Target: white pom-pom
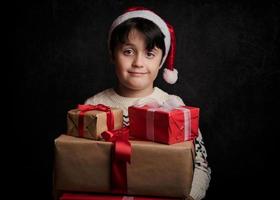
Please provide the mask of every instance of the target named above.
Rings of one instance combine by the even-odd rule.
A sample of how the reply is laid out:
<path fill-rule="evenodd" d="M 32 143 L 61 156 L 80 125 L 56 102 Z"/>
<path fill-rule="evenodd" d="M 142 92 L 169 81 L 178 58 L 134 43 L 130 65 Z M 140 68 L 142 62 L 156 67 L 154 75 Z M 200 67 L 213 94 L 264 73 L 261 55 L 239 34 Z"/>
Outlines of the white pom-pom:
<path fill-rule="evenodd" d="M 172 70 L 170 70 L 166 68 L 164 70 L 163 77 L 166 82 L 170 84 L 173 84 L 177 81 L 178 77 L 178 72 L 175 68 Z"/>

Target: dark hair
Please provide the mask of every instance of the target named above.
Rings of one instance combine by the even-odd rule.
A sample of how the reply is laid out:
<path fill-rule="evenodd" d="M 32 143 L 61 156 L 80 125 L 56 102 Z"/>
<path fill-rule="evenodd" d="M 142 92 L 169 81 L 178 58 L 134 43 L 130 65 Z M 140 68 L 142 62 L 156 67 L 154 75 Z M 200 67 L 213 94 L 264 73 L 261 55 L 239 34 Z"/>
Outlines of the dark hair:
<path fill-rule="evenodd" d="M 156 24 L 151 21 L 144 18 L 140 18 L 136 17 L 138 18 L 132 18 L 125 21 L 118 26 L 112 31 L 111 36 L 109 43 L 109 46 L 112 56 L 114 55 L 114 50 L 117 45 L 121 43 L 121 44 L 125 43 L 128 39 L 129 34 L 132 29 L 135 29 L 139 31 L 144 35 L 146 44 L 146 48 L 147 50 L 151 50 L 155 47 L 160 48 L 162 51 L 162 55 L 165 55 L 165 49 L 164 36 L 160 29 Z"/>

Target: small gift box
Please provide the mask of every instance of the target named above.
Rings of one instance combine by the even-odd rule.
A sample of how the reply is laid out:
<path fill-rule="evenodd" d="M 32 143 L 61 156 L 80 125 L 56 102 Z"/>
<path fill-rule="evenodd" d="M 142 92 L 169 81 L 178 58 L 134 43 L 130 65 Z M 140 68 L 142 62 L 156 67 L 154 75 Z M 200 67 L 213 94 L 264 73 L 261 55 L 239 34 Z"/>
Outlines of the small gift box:
<path fill-rule="evenodd" d="M 81 137 L 97 140 L 100 139 L 100 134 L 107 130 L 113 130 L 121 128 L 123 124 L 123 113 L 121 109 L 115 108 L 111 108 L 101 104 L 96 105 L 78 105 L 78 108 L 68 111 L 67 116 L 67 134 L 72 136 Z"/>
<path fill-rule="evenodd" d="M 154 102 L 149 104 L 132 106 L 128 108 L 129 117 L 130 123 L 130 135 L 138 139 L 145 140 L 150 140 L 156 142 L 167 144 L 172 144 L 195 139 L 198 135 L 199 119 L 199 108 L 195 107 L 188 106 L 174 105 L 166 103 L 161 105 Z"/>
<path fill-rule="evenodd" d="M 60 200 L 180 200 L 177 198 L 168 198 L 154 197 L 150 197 L 132 196 L 126 196 L 108 195 L 95 194 L 83 193 L 64 193 L 60 198 Z"/>
<path fill-rule="evenodd" d="M 111 142 L 91 140 L 65 135 L 61 135 L 55 141 L 55 156 L 54 185 L 57 193 L 68 191 L 77 192 L 90 192 L 112 194 L 136 195 L 154 197 L 165 197 L 184 198 L 188 196 L 191 188 L 193 173 L 194 146 L 192 141 L 188 141 L 172 145 L 168 145 L 147 141 L 143 141 L 129 140 L 131 145 L 126 144 L 125 138 L 120 138 L 119 142 L 115 144 Z M 111 154 L 114 146 L 116 151 L 118 151 L 118 160 L 128 160 L 129 163 L 123 162 L 114 162 L 117 156 Z M 127 191 L 116 191 L 114 185 L 120 188 L 120 186 Z M 118 173 L 120 168 L 125 173 Z M 127 149 L 130 145 L 132 150 Z M 124 154 L 131 154 L 129 157 Z M 116 179 L 111 179 L 113 175 Z"/>

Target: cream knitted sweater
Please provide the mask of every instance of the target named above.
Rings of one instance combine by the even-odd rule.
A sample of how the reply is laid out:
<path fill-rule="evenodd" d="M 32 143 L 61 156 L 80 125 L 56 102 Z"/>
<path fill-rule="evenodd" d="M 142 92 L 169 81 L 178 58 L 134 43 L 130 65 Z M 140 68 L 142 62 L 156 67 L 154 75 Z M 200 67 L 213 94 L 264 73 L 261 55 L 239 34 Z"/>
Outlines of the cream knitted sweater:
<path fill-rule="evenodd" d="M 155 87 L 152 94 L 146 97 L 136 98 L 132 98 L 124 97 L 119 95 L 111 88 L 103 91 L 89 98 L 85 102 L 85 104 L 104 104 L 108 106 L 115 107 L 119 108 L 123 110 L 123 114 L 124 126 L 130 125 L 129 124 L 128 111 L 128 107 L 133 105 L 136 103 L 144 103 L 150 101 L 151 99 L 155 99 L 161 103 L 171 97 L 169 96 L 174 96 L 182 101 L 180 97 L 173 95 L 171 95 L 156 87 Z M 195 160 L 195 166 L 193 179 L 192 186 L 190 194 L 193 199 L 199 200 L 205 197 L 209 184 L 211 177 L 211 170 L 207 162 L 207 153 L 204 144 L 202 136 L 199 130 L 199 135 L 196 139 L 195 144 L 196 155 Z"/>

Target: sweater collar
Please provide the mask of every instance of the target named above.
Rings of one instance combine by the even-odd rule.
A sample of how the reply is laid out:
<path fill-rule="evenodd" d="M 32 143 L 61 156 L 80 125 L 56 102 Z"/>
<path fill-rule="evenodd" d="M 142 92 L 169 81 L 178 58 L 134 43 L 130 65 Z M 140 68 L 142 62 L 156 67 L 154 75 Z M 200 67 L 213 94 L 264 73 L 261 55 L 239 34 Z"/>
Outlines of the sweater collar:
<path fill-rule="evenodd" d="M 132 105 L 137 101 L 141 99 L 146 99 L 154 97 L 152 96 L 157 96 L 157 95 L 160 91 L 161 90 L 157 87 L 154 87 L 153 90 L 153 92 L 149 95 L 145 97 L 125 97 L 118 94 L 117 93 L 112 87 L 112 94 L 111 96 L 112 100 L 126 104 Z"/>

